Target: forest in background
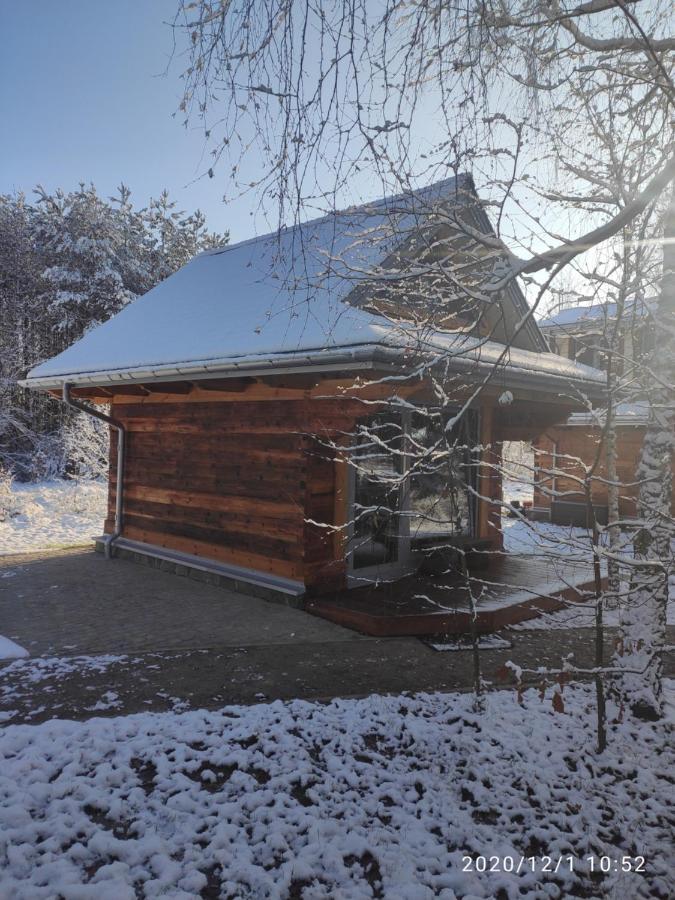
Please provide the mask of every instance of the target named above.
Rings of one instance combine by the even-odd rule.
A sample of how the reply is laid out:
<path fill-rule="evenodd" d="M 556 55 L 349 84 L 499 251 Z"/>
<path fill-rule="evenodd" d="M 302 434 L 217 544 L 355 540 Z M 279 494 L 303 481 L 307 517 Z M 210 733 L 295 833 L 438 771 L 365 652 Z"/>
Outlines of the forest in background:
<path fill-rule="evenodd" d="M 36 364 L 55 355 L 188 262 L 196 253 L 227 243 L 230 235 L 210 233 L 201 211 L 188 214 L 178 210 L 166 191 L 140 209 L 134 205 L 129 188 L 122 183 L 114 197 L 103 198 L 94 187 L 81 184 L 74 192 L 48 192 L 38 185 L 32 199 L 23 194 L 0 195 L 0 473 L 24 481 L 72 475 L 90 477 L 100 474 L 107 452 L 107 430 L 84 414 L 78 414 L 40 392 L 24 390 L 16 383 Z"/>

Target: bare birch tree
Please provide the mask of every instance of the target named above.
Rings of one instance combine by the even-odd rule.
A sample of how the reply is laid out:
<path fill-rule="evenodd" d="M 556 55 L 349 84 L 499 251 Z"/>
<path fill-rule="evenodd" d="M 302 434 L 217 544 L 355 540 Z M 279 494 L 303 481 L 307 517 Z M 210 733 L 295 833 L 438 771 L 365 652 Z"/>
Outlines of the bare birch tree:
<path fill-rule="evenodd" d="M 469 170 L 495 226 L 495 235 L 474 229 L 452 209 L 432 212 L 445 218 L 446 236 L 460 234 L 480 248 L 471 266 L 440 264 L 439 248 L 431 246 L 424 265 L 411 271 L 409 258 L 398 270 L 362 272 L 375 292 L 385 279 L 388 294 L 399 292 L 389 311 L 392 320 L 406 319 L 422 333 L 461 306 L 499 307 L 499 295 L 518 277 L 529 287 L 533 303 L 515 331 L 524 328 L 548 290 L 576 260 L 588 260 L 596 288 L 610 284 L 617 269 L 609 246 L 626 235 L 637 236 L 646 221 L 653 235 L 665 193 L 675 176 L 675 157 L 672 152 L 673 64 L 672 10 L 667 2 L 635 4 L 617 0 L 592 0 L 579 4 L 530 0 L 460 4 L 339 0 L 313 5 L 291 0 L 234 1 L 182 0 L 174 25 L 189 43 L 182 110 L 187 121 L 201 120 L 213 152 L 208 177 L 224 177 L 227 192 L 255 190 L 262 206 L 280 224 L 298 222 L 312 213 L 348 205 L 356 191 L 410 194 L 412 187 Z M 668 421 L 655 411 L 643 465 L 643 482 L 655 484 L 654 472 L 662 474 Z M 644 543 L 642 572 L 663 570 L 666 538 L 659 532 Z M 452 388 L 437 376 L 439 404 L 433 414 L 450 415 Z M 640 619 L 662 645 L 658 615 Z M 620 290 L 625 294 L 636 279 L 624 266 Z M 610 534 L 615 545 L 619 538 L 614 497 Z M 615 403 L 617 385 L 610 369 L 609 395 Z M 254 147 L 261 165 L 253 173 L 249 161 Z M 649 498 L 663 513 L 664 493 Z M 596 563 L 603 551 L 598 540 L 592 549 Z M 644 646 L 644 634 L 624 647 Z M 395 234 L 400 219 L 394 214 L 390 227 Z M 409 467 L 429 458 L 426 449 Z M 658 667 L 651 693 L 658 695 Z M 471 402 L 462 401 L 460 412 L 468 412 Z M 608 432 L 611 459 L 611 407 Z M 466 384 L 455 395 L 466 395 Z"/>

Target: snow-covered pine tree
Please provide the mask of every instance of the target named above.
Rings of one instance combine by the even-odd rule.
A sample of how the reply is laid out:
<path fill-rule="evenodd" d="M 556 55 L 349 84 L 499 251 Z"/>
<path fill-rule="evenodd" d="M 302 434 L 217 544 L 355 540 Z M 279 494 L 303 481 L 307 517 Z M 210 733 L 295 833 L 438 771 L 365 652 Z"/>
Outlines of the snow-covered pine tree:
<path fill-rule="evenodd" d="M 42 275 L 45 287 L 43 301 L 56 315 L 57 327 L 71 337 L 81 333 L 87 328 L 108 318 L 133 299 L 134 294 L 125 281 L 122 261 L 126 261 L 121 252 L 128 235 L 125 227 L 127 217 L 98 196 L 94 187 L 81 185 L 79 190 L 68 194 L 58 190 L 51 196 L 38 187 L 38 206 L 42 214 L 38 218 L 36 237 L 45 265 Z"/>
<path fill-rule="evenodd" d="M 228 242 L 228 235 L 209 234 L 200 211 L 189 215 L 177 210 L 166 192 L 146 208 L 134 208 L 129 188 L 121 183 L 116 196 L 105 200 L 94 187 L 82 185 L 74 192 L 36 190 L 37 201 L 31 203 L 22 195 L 0 197 L 0 399 L 3 405 L 0 420 L 0 464 L 23 478 L 57 473 L 68 458 L 67 445 L 72 446 L 72 415 L 63 407 L 37 393 L 21 390 L 15 380 L 42 359 L 55 355 L 93 326 L 106 319 L 169 275 L 203 249 Z"/>
<path fill-rule="evenodd" d="M 189 215 L 176 209 L 176 201 L 171 201 L 167 191 L 163 191 L 158 199 L 150 201 L 148 208 L 142 212 L 148 245 L 148 270 L 153 283 L 159 282 L 187 263 L 196 253 L 221 245 L 224 236 L 207 232 L 205 217 L 199 210 Z"/>

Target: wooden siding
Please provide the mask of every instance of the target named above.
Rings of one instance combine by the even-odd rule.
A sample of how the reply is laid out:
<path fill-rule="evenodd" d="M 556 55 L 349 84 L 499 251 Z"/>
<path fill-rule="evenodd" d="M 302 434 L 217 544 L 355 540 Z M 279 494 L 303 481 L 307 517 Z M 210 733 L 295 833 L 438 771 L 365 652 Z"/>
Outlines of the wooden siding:
<path fill-rule="evenodd" d="M 495 422 L 494 407 L 485 404 L 481 409 L 480 432 L 480 442 L 483 448 L 481 455 L 481 464 L 479 468 L 478 491 L 480 498 L 478 502 L 477 529 L 477 537 L 491 540 L 495 549 L 503 549 L 503 537 L 501 525 L 502 479 L 501 472 L 501 444 L 495 441 Z"/>
<path fill-rule="evenodd" d="M 335 463 L 324 442 L 327 437 L 351 430 L 357 418 L 369 415 L 372 408 L 353 400 L 301 400 L 230 402 L 202 402 L 174 396 L 171 402 L 131 402 L 127 395 L 121 403 L 113 403 L 112 415 L 124 422 L 127 432 L 123 536 L 128 538 L 305 582 L 330 579 L 332 586 L 344 580 L 344 562 L 335 560 L 334 531 L 313 523 L 334 524 Z M 112 440 L 107 531 L 112 531 L 116 488 L 116 447 Z"/>
<path fill-rule="evenodd" d="M 370 417 L 377 409 L 378 390 L 367 389 L 369 403 L 349 395 L 321 397 L 322 385 L 298 390 L 298 386 L 249 384 L 243 381 L 226 391 L 198 389 L 183 393 L 177 389 L 157 395 L 116 394 L 112 403 L 112 415 L 123 422 L 127 431 L 123 536 L 149 544 L 304 582 L 314 593 L 341 588 L 346 580 L 345 548 L 349 467 L 342 455 L 337 458 L 328 445 L 332 439 L 341 445 L 358 420 Z M 478 504 L 479 533 L 499 544 L 499 510 Z M 116 489 L 116 440 L 111 440 L 109 507 L 105 531 L 112 532 Z M 502 494 L 498 473 L 483 468 L 480 490 L 497 501 Z M 482 444 L 493 441 L 492 400 L 486 400 L 482 412 Z M 323 391 L 335 393 L 336 383 L 324 384 Z M 493 451 L 486 451 L 485 463 L 494 461 Z M 419 384 L 405 393 L 409 396 L 420 391 Z"/>
<path fill-rule="evenodd" d="M 535 485 L 534 506 L 549 510 L 552 498 L 543 491 L 542 487 L 564 494 L 558 499 L 574 502 L 584 502 L 585 498 L 576 479 L 583 478 L 583 467 L 575 460 L 580 458 L 586 466 L 592 465 L 596 457 L 601 430 L 579 426 L 549 428 L 535 443 L 538 452 L 536 464 L 546 470 L 555 466 L 564 473 L 553 479 L 542 475 Z M 617 445 L 618 455 L 617 476 L 623 486 L 620 492 L 620 516 L 625 517 L 634 517 L 637 511 L 636 504 L 638 493 L 636 474 L 645 428 L 637 426 L 618 426 L 617 431 Z M 592 497 L 595 504 L 605 506 L 608 501 L 607 487 L 600 479 L 606 478 L 606 469 L 602 455 L 592 487 Z M 672 511 L 675 512 L 675 493 Z M 673 460 L 673 471 L 675 477 L 675 460 Z"/>

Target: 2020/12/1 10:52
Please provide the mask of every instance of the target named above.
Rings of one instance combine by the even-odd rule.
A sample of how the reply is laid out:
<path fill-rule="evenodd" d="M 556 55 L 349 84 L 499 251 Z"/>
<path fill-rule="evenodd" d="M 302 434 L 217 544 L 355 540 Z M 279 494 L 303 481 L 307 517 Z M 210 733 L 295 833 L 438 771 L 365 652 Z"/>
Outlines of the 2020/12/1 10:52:
<path fill-rule="evenodd" d="M 572 855 L 563 855 L 556 858 L 549 856 L 487 856 L 462 856 L 463 871 L 517 873 L 528 870 L 544 873 L 558 873 L 562 868 L 572 872 L 581 869 L 590 873 L 631 872 L 641 873 L 646 871 L 645 857 L 639 856 L 624 856 L 617 858 L 606 856 L 588 856 L 578 859 Z"/>

